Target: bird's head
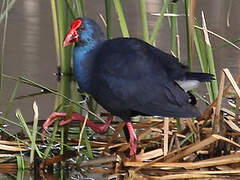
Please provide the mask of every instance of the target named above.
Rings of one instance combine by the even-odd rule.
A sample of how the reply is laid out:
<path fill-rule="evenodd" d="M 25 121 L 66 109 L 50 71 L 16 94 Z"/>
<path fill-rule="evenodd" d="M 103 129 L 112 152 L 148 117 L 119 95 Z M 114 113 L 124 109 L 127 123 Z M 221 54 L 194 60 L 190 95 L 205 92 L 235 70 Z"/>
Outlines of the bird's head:
<path fill-rule="evenodd" d="M 77 43 L 93 41 L 100 41 L 104 39 L 104 35 L 99 26 L 96 22 L 88 18 L 84 18 L 80 17 L 82 18 L 78 18 L 73 21 L 67 34 L 63 42 L 63 47 L 65 47 L 72 44 L 73 43 Z"/>

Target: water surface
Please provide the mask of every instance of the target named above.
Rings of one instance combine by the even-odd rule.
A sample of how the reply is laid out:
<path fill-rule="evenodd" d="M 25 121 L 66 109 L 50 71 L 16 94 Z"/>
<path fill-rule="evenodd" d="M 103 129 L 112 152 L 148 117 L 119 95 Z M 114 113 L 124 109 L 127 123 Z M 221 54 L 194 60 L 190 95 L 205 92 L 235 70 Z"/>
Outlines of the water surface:
<path fill-rule="evenodd" d="M 50 1 L 23 0 L 25 1 L 17 1 L 9 14 L 7 35 L 6 40 L 4 67 L 4 73 L 15 77 L 22 76 L 53 89 L 57 89 L 57 83 L 55 74 L 56 70 L 56 58 L 53 29 L 50 5 Z M 201 23 L 201 11 L 204 11 L 207 24 L 209 29 L 230 40 L 235 40 L 240 37 L 240 22 L 238 17 L 240 6 L 240 1 L 232 1 L 230 16 L 230 26 L 227 26 L 227 11 L 229 4 L 229 0 L 208 1 L 210 0 L 197 0 L 197 6 L 196 13 L 199 23 Z M 32 105 L 33 101 L 37 101 L 39 108 L 40 119 L 45 119 L 53 110 L 55 99 L 54 95 L 42 95 L 44 96 L 31 97 L 20 100 L 16 100 L 9 115 L 9 119 L 15 119 L 15 110 L 19 108 L 27 121 L 31 121 L 33 117 Z M 240 51 L 230 46 L 214 52 L 216 67 L 218 74 L 224 67 L 228 67 L 235 76 L 239 71 L 240 55 Z M 141 38 L 141 26 L 138 2 L 137 0 L 121 0 L 123 6 L 131 36 Z M 94 19 L 104 28 L 104 26 L 98 14 L 105 14 L 104 0 L 85 0 L 87 16 Z M 156 46 L 165 51 L 170 53 L 170 44 L 169 23 L 167 18 L 165 18 L 157 39 Z M 150 14 L 152 13 L 158 13 L 162 6 L 162 1 L 156 0 L 147 0 L 147 7 L 150 33 L 158 17 Z M 3 88 L 3 97 L 1 101 L 0 111 L 5 111 L 7 103 L 15 86 L 16 81 L 4 79 Z M 181 51 L 181 60 L 185 63 L 187 49 L 186 45 L 185 26 L 185 17 L 179 17 L 179 27 Z M 17 92 L 17 96 L 24 96 L 33 93 L 39 92 L 40 90 L 27 85 L 21 84 Z M 114 11 L 113 26 L 113 36 L 117 37 L 121 36 L 121 32 L 119 26 L 116 13 Z M 210 36 L 213 48 L 222 44 L 224 42 L 212 36 Z M 184 14 L 184 8 L 181 1 L 179 1 L 179 12 Z M 199 70 L 200 68 L 196 61 L 194 69 Z M 10 126 L 8 129 L 16 131 L 15 127 Z"/>

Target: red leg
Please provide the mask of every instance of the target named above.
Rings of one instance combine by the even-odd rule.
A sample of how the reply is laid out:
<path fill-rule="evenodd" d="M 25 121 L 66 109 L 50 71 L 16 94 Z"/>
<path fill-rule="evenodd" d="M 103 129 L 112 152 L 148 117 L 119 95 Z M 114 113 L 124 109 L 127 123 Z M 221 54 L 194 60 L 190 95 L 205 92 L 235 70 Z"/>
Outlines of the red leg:
<path fill-rule="evenodd" d="M 126 125 L 128 129 L 130 137 L 129 139 L 130 147 L 130 156 L 135 155 L 137 150 L 137 137 L 133 128 L 132 123 L 133 122 L 127 122 Z"/>
<path fill-rule="evenodd" d="M 113 119 L 113 116 L 114 115 L 105 113 L 104 116 L 108 116 L 108 117 L 107 121 L 103 124 L 97 124 L 89 120 L 87 120 L 86 125 L 87 126 L 94 130 L 97 133 L 102 134 L 106 132 L 111 123 Z M 47 119 L 44 123 L 43 126 L 43 132 L 41 133 L 45 134 L 48 127 L 54 123 L 58 118 L 66 118 L 67 114 L 62 112 L 53 112 Z M 59 124 L 61 126 L 69 123 L 72 121 L 77 121 L 84 122 L 85 118 L 85 117 L 75 112 L 73 112 L 71 118 L 70 118 L 66 120 L 62 120 Z"/>

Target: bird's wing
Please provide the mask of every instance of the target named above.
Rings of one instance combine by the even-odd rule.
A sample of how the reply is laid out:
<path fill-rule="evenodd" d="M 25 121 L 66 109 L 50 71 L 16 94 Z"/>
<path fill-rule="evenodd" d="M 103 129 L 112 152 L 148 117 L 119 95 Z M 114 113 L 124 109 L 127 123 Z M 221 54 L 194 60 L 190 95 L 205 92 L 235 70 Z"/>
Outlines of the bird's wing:
<path fill-rule="evenodd" d="M 126 41 L 124 42 L 117 42 L 104 45 L 97 55 L 98 55 L 98 61 L 95 65 L 93 72 L 95 75 L 93 78 L 95 88 L 99 93 L 97 99 L 101 98 L 101 93 L 105 93 L 108 92 L 108 95 L 115 100 L 119 100 L 119 103 L 123 103 L 126 108 L 141 112 L 150 115 L 157 115 L 179 117 L 189 117 L 197 115 L 197 111 L 188 101 L 189 97 L 179 85 L 170 77 L 169 73 L 166 69 L 165 58 L 163 63 L 161 58 L 165 56 L 157 56 L 155 51 L 159 50 L 141 41 L 137 42 Z M 166 65 L 171 66 L 171 63 Z"/>

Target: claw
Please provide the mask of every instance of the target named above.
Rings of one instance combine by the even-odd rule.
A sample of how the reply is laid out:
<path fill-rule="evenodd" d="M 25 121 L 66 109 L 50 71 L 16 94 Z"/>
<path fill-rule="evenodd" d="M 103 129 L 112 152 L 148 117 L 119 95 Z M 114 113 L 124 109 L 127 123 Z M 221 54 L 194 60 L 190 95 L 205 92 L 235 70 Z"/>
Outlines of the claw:
<path fill-rule="evenodd" d="M 49 117 L 47 119 L 43 124 L 43 127 L 41 139 L 44 140 L 46 139 L 44 137 L 47 131 L 48 127 L 52 125 L 58 118 L 65 118 L 67 114 L 62 112 L 55 112 L 51 113 Z"/>

